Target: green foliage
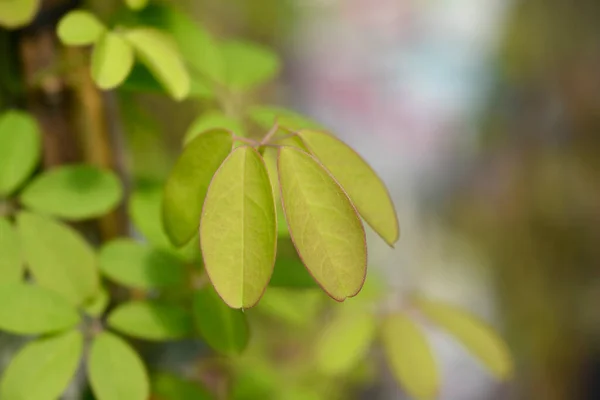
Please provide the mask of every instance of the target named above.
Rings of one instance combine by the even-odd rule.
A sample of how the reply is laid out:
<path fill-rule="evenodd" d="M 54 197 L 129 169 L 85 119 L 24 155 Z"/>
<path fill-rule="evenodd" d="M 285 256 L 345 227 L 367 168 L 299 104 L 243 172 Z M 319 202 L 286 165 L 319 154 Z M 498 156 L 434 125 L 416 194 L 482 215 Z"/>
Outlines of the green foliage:
<path fill-rule="evenodd" d="M 134 10 L 140 10 L 144 8 L 148 4 L 148 0 L 125 0 L 125 2 L 129 8 L 133 9 Z"/>
<path fill-rule="evenodd" d="M 123 191 L 120 181 L 114 173 L 87 165 L 69 165 L 49 170 L 41 174 L 25 187 L 20 197 L 22 204 L 28 208 L 37 212 L 67 220 L 82 220 L 97 217 L 105 214 L 115 208 L 123 196 Z"/>
<path fill-rule="evenodd" d="M 63 224 L 42 216 L 26 212 L 22 212 L 17 215 L 17 224 L 28 268 L 35 281 L 41 286 L 52 290 L 63 296 L 75 305 L 80 305 L 94 296 L 99 288 L 99 277 L 96 264 L 96 257 L 92 248 L 75 230 Z"/>
<path fill-rule="evenodd" d="M 4 0 L 0 2 L 0 26 L 10 29 L 20 28 L 30 22 L 34 17 L 40 5 L 40 0 Z"/>
<path fill-rule="evenodd" d="M 189 335 L 192 329 L 192 322 L 191 315 L 184 309 L 173 305 L 154 302 L 133 301 L 121 305 L 116 308 L 109 314 L 107 322 L 110 327 L 120 332 L 136 338 L 157 341 L 171 340 L 180 339 Z"/>
<path fill-rule="evenodd" d="M 189 143 L 200 134 L 206 131 L 219 128 L 228 130 L 239 136 L 245 136 L 243 127 L 240 121 L 231 117 L 220 111 L 209 111 L 209 112 L 202 114 L 191 123 L 184 137 L 184 146 Z"/>
<path fill-rule="evenodd" d="M 103 332 L 94 338 L 91 347 L 87 366 L 89 379 L 95 396 L 97 400 L 113 400 L 117 399 L 140 400 L 147 400 L 150 393 L 148 376 L 143 362 L 135 351 L 124 341 L 115 335 L 107 332 Z"/>
<path fill-rule="evenodd" d="M 46 334 L 58 332 L 74 327 L 80 322 L 80 318 L 74 307 L 66 300 L 56 293 L 34 285 L 19 283 L 0 285 L 0 329 L 9 332 L 19 334 Z"/>
<path fill-rule="evenodd" d="M 91 13 L 83 10 L 73 10 L 65 15 L 61 20 L 57 28 L 57 34 L 60 40 L 64 43 L 71 46 L 90 45 L 95 43 L 102 35 L 106 30 L 105 26 Z"/>
<path fill-rule="evenodd" d="M 279 71 L 280 67 L 279 60 L 276 54 L 272 53 L 269 49 L 250 42 L 236 41 L 227 41 L 219 45 L 220 48 L 225 77 L 221 83 L 232 90 L 247 91 L 267 82 L 273 79 Z"/>
<path fill-rule="evenodd" d="M 222 353 L 229 355 L 239 354 L 247 345 L 249 338 L 248 326 L 245 316 L 241 311 L 232 309 L 223 303 L 212 287 L 207 287 L 195 292 L 193 296 L 193 314 L 195 326 L 200 334 L 209 346 Z"/>
<path fill-rule="evenodd" d="M 195 383 L 179 378 L 178 376 L 166 373 L 162 373 L 152 376 L 152 393 L 162 400 L 210 400 L 213 398 L 207 390 Z"/>
<path fill-rule="evenodd" d="M 264 162 L 258 152 L 251 148 L 245 146 L 234 150 L 222 164 L 213 178 L 204 203 L 200 228 L 200 241 L 206 272 L 219 295 L 231 308 L 249 308 L 256 304 L 262 295 L 272 274 L 276 250 L 276 217 L 272 190 Z"/>
<path fill-rule="evenodd" d="M 20 242 L 16 231 L 11 222 L 6 218 L 0 216 L 0 254 L 2 255 L 0 258 L 0 285 L 7 283 L 13 283 L 21 281 L 23 274 L 23 258 L 20 246 Z"/>
<path fill-rule="evenodd" d="M 96 43 L 92 54 L 91 69 L 92 76 L 98 87 L 105 90 L 112 89 L 120 85 L 126 78 L 129 74 L 134 64 L 134 54 L 132 46 L 119 34 L 111 32 L 107 32 L 102 34 Z"/>
<path fill-rule="evenodd" d="M 39 130 L 36 122 L 32 117 L 25 113 L 18 111 L 8 111 L 0 115 L 0 158 L 2 165 L 0 169 L 0 198 L 8 196 L 21 186 L 33 171 L 39 161 L 41 153 L 41 140 Z"/>

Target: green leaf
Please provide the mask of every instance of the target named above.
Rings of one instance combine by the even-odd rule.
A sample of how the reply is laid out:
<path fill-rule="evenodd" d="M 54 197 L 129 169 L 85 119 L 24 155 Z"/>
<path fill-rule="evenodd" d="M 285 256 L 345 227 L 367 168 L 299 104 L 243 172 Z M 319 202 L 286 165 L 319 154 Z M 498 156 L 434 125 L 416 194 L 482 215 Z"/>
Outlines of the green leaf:
<path fill-rule="evenodd" d="M 225 70 L 226 78 L 225 85 L 234 90 L 246 91 L 269 81 L 277 75 L 280 69 L 280 62 L 278 56 L 269 49 L 265 47 L 255 43 L 240 41 L 226 41 L 220 45 Z"/>
<path fill-rule="evenodd" d="M 397 314 L 386 317 L 381 328 L 381 333 L 385 354 L 394 376 L 410 396 L 419 399 L 431 399 L 437 397 L 440 381 L 438 368 L 425 334 L 418 325 L 405 315 Z"/>
<path fill-rule="evenodd" d="M 214 398 L 205 388 L 193 382 L 185 380 L 175 375 L 167 373 L 154 374 L 152 381 L 152 390 L 154 395 L 161 400 L 210 400 Z"/>
<path fill-rule="evenodd" d="M 496 378 L 503 380 L 509 379 L 513 371 L 513 361 L 507 346 L 491 327 L 462 310 L 449 305 L 420 298 L 415 300 L 416 305 L 425 316 L 445 330 L 463 344 L 469 352 L 479 359 Z"/>
<path fill-rule="evenodd" d="M 78 221 L 101 216 L 115 208 L 121 200 L 123 193 L 122 185 L 117 177 L 113 172 L 88 165 L 68 165 L 49 170 L 36 178 L 26 187 L 21 195 L 21 201 L 26 207 L 41 213 L 57 217 L 62 219 Z"/>
<path fill-rule="evenodd" d="M 318 318 L 318 313 L 321 309 L 321 306 L 326 298 L 320 289 L 299 291 L 286 288 L 270 287 L 265 294 L 257 308 L 263 313 L 275 318 L 279 323 L 284 322 L 299 328 L 306 327 Z"/>
<path fill-rule="evenodd" d="M 227 355 L 233 355 L 241 353 L 247 346 L 249 339 L 249 330 L 245 315 L 242 311 L 229 308 L 219 297 L 211 286 L 208 286 L 195 292 L 193 296 L 193 314 L 196 328 L 208 345 L 214 349 Z"/>
<path fill-rule="evenodd" d="M 40 0 L 2 0 L 0 3 L 0 26 L 10 29 L 14 29 L 26 25 L 33 20 L 40 5 Z"/>
<path fill-rule="evenodd" d="M 192 329 L 192 322 L 191 317 L 186 310 L 172 305 L 155 302 L 133 301 L 121 305 L 114 309 L 110 314 L 107 321 L 110 327 L 120 332 L 136 338 L 158 341 L 173 340 L 180 339 L 187 336 Z"/>
<path fill-rule="evenodd" d="M 120 85 L 127 77 L 131 71 L 134 63 L 134 52 L 132 46 L 122 37 L 118 33 L 106 32 L 100 37 L 95 46 L 92 54 L 91 63 L 91 74 L 98 87 L 105 90 L 112 89 Z"/>
<path fill-rule="evenodd" d="M 98 317 L 102 315 L 106 309 L 110 301 L 110 297 L 109 293 L 105 288 L 101 287 L 97 294 L 82 307 L 85 313 L 93 317 Z"/>
<path fill-rule="evenodd" d="M 344 189 L 358 211 L 368 224 L 392 247 L 399 237 L 399 226 L 395 208 L 385 185 L 372 169 L 354 150 L 338 139 L 333 136 L 323 132 L 312 130 L 301 130 L 299 135 L 312 153 L 329 171 Z"/>
<path fill-rule="evenodd" d="M 163 223 L 167 234 L 174 245 L 180 247 L 189 242 L 198 230 L 202 208 L 211 179 L 232 148 L 233 142 L 232 135 L 227 130 L 216 129 L 204 133 L 198 136 L 187 145 L 177 161 L 166 183 L 163 204 Z"/>
<path fill-rule="evenodd" d="M 185 265 L 173 255 L 160 250 L 145 246 L 130 239 L 117 239 L 105 244 L 102 248 L 99 255 L 99 264 L 101 272 L 110 279 L 123 285 L 141 289 L 163 288 L 183 285 L 186 281 L 186 274 Z"/>
<path fill-rule="evenodd" d="M 96 295 L 99 288 L 99 279 L 94 252 L 87 242 L 73 229 L 63 224 L 39 215 L 25 212 L 17 214 L 17 224 L 27 264 L 34 279 L 41 286 L 52 290 L 61 294 L 73 304 L 79 305 Z"/>
<path fill-rule="evenodd" d="M 364 229 L 356 211 L 343 190 L 314 157 L 292 147 L 283 147 L 279 149 L 278 170 L 283 203 L 290 234 L 300 257 L 311 274 L 323 289 L 335 300 L 340 301 L 358 294 L 365 280 L 367 255 Z"/>
<path fill-rule="evenodd" d="M 251 147 L 243 146 L 234 150 L 217 171 L 210 185 L 204 204 L 200 226 L 200 243 L 204 260 L 205 269 L 212 283 L 222 299 L 232 308 L 250 308 L 258 302 L 268 284 L 274 265 L 276 249 L 276 215 L 270 182 L 264 162 L 258 152 Z"/>
<path fill-rule="evenodd" d="M 126 4 L 130 9 L 135 10 L 140 10 L 144 8 L 148 4 L 148 0 L 125 0 Z"/>
<path fill-rule="evenodd" d="M 268 129 L 272 127 L 277 118 L 279 125 L 295 131 L 303 129 L 322 129 L 321 125 L 307 117 L 293 111 L 281 107 L 264 105 L 258 105 L 250 108 L 248 112 L 249 116 L 253 121 L 264 129 Z"/>
<path fill-rule="evenodd" d="M 30 115 L 19 111 L 9 111 L 0 115 L 0 160 L 2 160 L 0 166 L 0 197 L 4 197 L 9 195 L 21 186 L 33 171 L 39 161 L 41 153 L 41 137 L 37 123 Z"/>
<path fill-rule="evenodd" d="M 344 312 L 334 317 L 323 330 L 316 344 L 316 362 L 322 372 L 329 375 L 341 375 L 347 373 L 365 358 L 370 347 L 374 339 L 376 330 L 376 321 L 372 314 L 364 312 Z"/>
<path fill-rule="evenodd" d="M 108 332 L 101 332 L 94 340 L 91 347 L 87 366 L 89 379 L 94 394 L 97 400 L 148 400 L 150 395 L 149 382 L 145 366 L 137 353 L 122 339 Z"/>
<path fill-rule="evenodd" d="M 238 136 L 245 136 L 243 127 L 240 121 L 226 115 L 220 111 L 210 111 L 203 114 L 193 121 L 187 131 L 184 138 L 184 146 L 189 143 L 200 134 L 211 129 L 220 128 L 228 130 Z"/>
<path fill-rule="evenodd" d="M 137 28 L 126 31 L 126 38 L 136 51 L 140 59 L 170 94 L 174 98 L 178 100 L 182 100 L 188 95 L 190 87 L 190 78 L 175 43 L 171 39 L 161 31 L 151 28 Z"/>
<path fill-rule="evenodd" d="M 75 308 L 59 295 L 51 291 L 30 284 L 12 283 L 0 286 L 0 330 L 23 335 L 54 333 L 74 327 L 80 322 L 80 318 Z"/>
<path fill-rule="evenodd" d="M 29 343 L 22 348 L 13 359 L 5 371 L 0 384 L 0 398 L 4 399 L 43 400 L 52 400 L 60 397 L 65 390 L 75 374 L 81 358 L 83 346 L 83 338 L 81 333 L 77 331 L 71 331 L 60 335 L 39 339 Z"/>
<path fill-rule="evenodd" d="M 60 21 L 57 28 L 57 34 L 62 43 L 68 45 L 89 45 L 95 43 L 106 30 L 105 26 L 90 12 L 82 10 L 73 10 L 66 14 Z"/>
<path fill-rule="evenodd" d="M 23 259 L 20 242 L 16 231 L 9 220 L 4 217 L 0 217 L 0 284 L 20 282 L 23 277 Z"/>

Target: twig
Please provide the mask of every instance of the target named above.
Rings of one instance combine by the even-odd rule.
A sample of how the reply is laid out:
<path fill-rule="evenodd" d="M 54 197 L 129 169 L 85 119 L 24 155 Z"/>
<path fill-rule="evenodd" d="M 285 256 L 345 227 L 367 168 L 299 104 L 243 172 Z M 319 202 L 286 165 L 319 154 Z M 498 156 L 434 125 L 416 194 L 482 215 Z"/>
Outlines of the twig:
<path fill-rule="evenodd" d="M 279 128 L 278 119 L 276 117 L 273 125 L 269 131 L 263 138 L 260 142 L 258 146 L 263 146 L 267 144 L 270 140 L 277 132 Z"/>

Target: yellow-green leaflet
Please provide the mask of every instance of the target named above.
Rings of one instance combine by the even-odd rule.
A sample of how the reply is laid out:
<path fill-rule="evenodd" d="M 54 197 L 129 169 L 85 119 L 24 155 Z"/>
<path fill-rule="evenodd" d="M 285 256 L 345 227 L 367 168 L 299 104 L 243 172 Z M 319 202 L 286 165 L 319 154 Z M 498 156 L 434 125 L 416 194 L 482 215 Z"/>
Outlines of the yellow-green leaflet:
<path fill-rule="evenodd" d="M 106 29 L 102 23 L 97 18 L 94 14 L 83 10 L 73 10 L 66 14 L 60 21 L 57 28 L 57 34 L 62 43 L 69 45 L 90 45 L 97 41 Z"/>
<path fill-rule="evenodd" d="M 210 185 L 205 201 L 200 224 L 200 242 L 206 271 L 219 296 L 232 308 L 248 308 L 254 306 L 259 300 L 267 286 L 273 270 L 276 250 L 276 214 L 271 185 L 265 164 L 259 153 L 251 147 L 243 146 L 234 150 L 217 171 Z"/>
<path fill-rule="evenodd" d="M 91 73 L 94 80 L 100 89 L 111 89 L 116 87 L 122 83 L 129 74 L 133 66 L 134 60 L 134 54 L 131 45 L 119 35 L 111 32 L 107 32 L 100 37 L 93 50 L 91 64 Z"/>
<path fill-rule="evenodd" d="M 437 365 L 426 337 L 423 331 L 414 321 L 402 314 L 397 314 L 386 317 L 381 326 L 381 333 L 385 354 L 394 376 L 410 396 L 419 399 L 434 399 L 439 389 L 439 373 Z"/>
<path fill-rule="evenodd" d="M 357 294 L 362 287 L 366 273 L 367 254 L 364 229 L 356 211 L 342 188 L 314 157 L 294 147 L 280 147 L 278 158 L 278 171 L 283 205 L 291 237 L 301 259 L 314 278 L 331 297 L 338 301 L 342 301 Z"/>
<path fill-rule="evenodd" d="M 14 29 L 25 25 L 34 19 L 36 13 L 40 5 L 40 0 L 11 0 L 7 1 L 0 1 L 0 26 L 10 29 Z"/>
<path fill-rule="evenodd" d="M 233 141 L 231 133 L 222 129 L 214 129 L 198 136 L 187 145 L 177 161 L 166 183 L 163 201 L 163 222 L 166 233 L 174 245 L 180 247 L 186 244 L 197 232 L 199 225 L 202 208 L 211 179 L 231 150 Z"/>
<path fill-rule="evenodd" d="M 182 100 L 188 95 L 190 88 L 190 79 L 186 68 L 175 43 L 170 38 L 160 31 L 152 28 L 138 28 L 130 30 L 126 34 L 126 38 L 136 51 L 140 59 L 175 100 Z"/>
<path fill-rule="evenodd" d="M 351 148 L 335 137 L 326 133 L 314 130 L 303 130 L 298 133 L 311 152 L 329 171 L 344 189 L 360 214 L 373 229 L 379 235 L 392 247 L 399 237 L 399 225 L 394 205 L 384 184 L 369 165 Z"/>
<path fill-rule="evenodd" d="M 359 312 L 357 313 L 343 312 L 336 316 L 324 329 L 317 343 L 316 350 L 317 363 L 321 370 L 328 374 L 343 374 L 349 371 L 359 363 L 365 356 L 374 338 L 376 330 L 376 323 L 373 313 Z"/>
<path fill-rule="evenodd" d="M 493 329 L 471 315 L 462 310 L 452 306 L 420 298 L 415 300 L 416 305 L 424 315 L 456 338 L 475 356 L 484 364 L 493 375 L 502 380 L 509 378 L 513 370 L 513 362 L 508 347 L 500 337 L 495 333 Z"/>

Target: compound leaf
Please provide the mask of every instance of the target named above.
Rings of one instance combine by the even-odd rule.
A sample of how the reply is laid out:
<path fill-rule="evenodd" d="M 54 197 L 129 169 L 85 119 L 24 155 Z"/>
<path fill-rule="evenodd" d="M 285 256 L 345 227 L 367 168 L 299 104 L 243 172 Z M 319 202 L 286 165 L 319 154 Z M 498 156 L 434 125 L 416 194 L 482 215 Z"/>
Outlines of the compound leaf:
<path fill-rule="evenodd" d="M 31 273 L 37 284 L 61 294 L 73 304 L 80 305 L 95 296 L 99 288 L 99 278 L 96 263 L 96 258 L 92 248 L 76 231 L 65 225 L 40 215 L 26 212 L 22 212 L 17 215 L 17 224 L 27 264 Z"/>
<path fill-rule="evenodd" d="M 344 189 L 358 211 L 368 224 L 391 246 L 399 239 L 399 224 L 393 203 L 384 184 L 369 165 L 351 148 L 341 141 L 333 136 L 323 132 L 314 130 L 302 130 L 298 133 L 310 151 L 329 171 Z"/>
<path fill-rule="evenodd" d="M 452 306 L 420 298 L 415 300 L 415 304 L 426 317 L 460 341 L 466 348 L 470 352 L 482 362 L 493 375 L 502 380 L 508 379 L 511 375 L 513 370 L 513 362 L 508 347 L 500 337 L 495 333 L 493 329 L 467 312 Z"/>
<path fill-rule="evenodd" d="M 67 165 L 50 170 L 42 174 L 35 179 L 26 187 L 21 195 L 21 202 L 27 207 L 38 212 L 68 220 L 83 220 L 98 217 L 109 212 L 117 206 L 123 195 L 122 185 L 117 177 L 113 172 L 88 165 Z"/>
<path fill-rule="evenodd" d="M 127 342 L 115 335 L 108 332 L 102 332 L 93 340 L 88 361 L 88 374 L 91 386 L 95 396 L 99 400 L 114 400 L 118 399 L 137 400 L 146 400 L 150 397 L 149 381 L 145 366 L 139 356 Z"/>
<path fill-rule="evenodd" d="M 248 344 L 249 336 L 249 330 L 245 314 L 239 310 L 232 309 L 223 302 L 211 286 L 208 286 L 195 292 L 193 296 L 193 313 L 195 324 L 197 330 L 209 346 L 218 351 L 227 355 L 233 355 L 241 353 Z"/>
<path fill-rule="evenodd" d="M 258 302 L 266 287 L 272 274 L 276 250 L 276 217 L 271 185 L 265 165 L 259 153 L 251 147 L 243 146 L 233 151 L 216 172 L 210 185 L 203 208 L 200 226 L 200 241 L 206 272 L 219 295 L 231 308 L 250 308 Z"/>
<path fill-rule="evenodd" d="M 89 45 L 96 42 L 106 30 L 105 26 L 97 19 L 95 15 L 87 11 L 81 10 L 73 10 L 66 14 L 60 21 L 57 28 L 57 35 L 63 44 L 76 46 L 81 45 Z"/>
<path fill-rule="evenodd" d="M 366 273 L 367 254 L 364 229 L 356 211 L 344 191 L 314 157 L 295 148 L 286 146 L 279 149 L 278 168 L 282 199 L 290 234 L 300 257 L 311 274 L 324 290 L 337 301 L 342 301 L 357 294 L 363 285 Z"/>
<path fill-rule="evenodd" d="M 112 89 L 120 85 L 127 77 L 131 71 L 134 63 L 134 52 L 132 47 L 121 35 L 111 32 L 105 32 L 99 39 L 96 44 L 92 53 L 91 64 L 91 74 L 98 87 L 105 90 Z"/>
<path fill-rule="evenodd" d="M 21 283 L 12 283 L 0 286 L 0 329 L 12 333 L 24 335 L 56 333 L 74 327 L 80 322 L 80 318 L 75 308 L 66 300 L 56 293 L 37 286 Z"/>
<path fill-rule="evenodd" d="M 0 284 L 19 282 L 23 277 L 23 259 L 20 242 L 16 231 L 11 222 L 6 217 L 0 217 Z"/>
<path fill-rule="evenodd" d="M 386 317 L 381 328 L 381 333 L 385 354 L 394 376 L 410 396 L 419 399 L 434 399 L 438 393 L 440 380 L 438 368 L 425 334 L 417 324 L 405 315 L 397 314 Z"/>
<path fill-rule="evenodd" d="M 107 322 L 110 327 L 120 332 L 136 338 L 158 341 L 162 341 L 180 339 L 188 335 L 192 328 L 192 322 L 191 317 L 186 310 L 176 306 L 151 301 L 133 301 L 121 305 L 116 308 L 109 314 Z"/>
<path fill-rule="evenodd" d="M 0 398 L 5 399 L 50 400 L 60 397 L 73 377 L 79 364 L 83 347 L 83 338 L 81 333 L 77 331 L 72 331 L 60 335 L 39 339 L 29 343 L 22 348 L 12 360 L 5 372 L 0 385 Z"/>
<path fill-rule="evenodd" d="M 186 146 L 176 163 L 166 183 L 163 201 L 163 223 L 167 234 L 174 245 L 180 247 L 189 242 L 198 230 L 202 208 L 211 179 L 215 173 L 232 149 L 233 141 L 231 133 L 221 129 L 214 129 L 199 135 Z"/>
<path fill-rule="evenodd" d="M 39 161 L 41 153 L 41 137 L 38 126 L 33 117 L 26 113 L 18 111 L 8 111 L 0 115 L 0 198 L 8 196 L 21 186 L 34 170 Z"/>

